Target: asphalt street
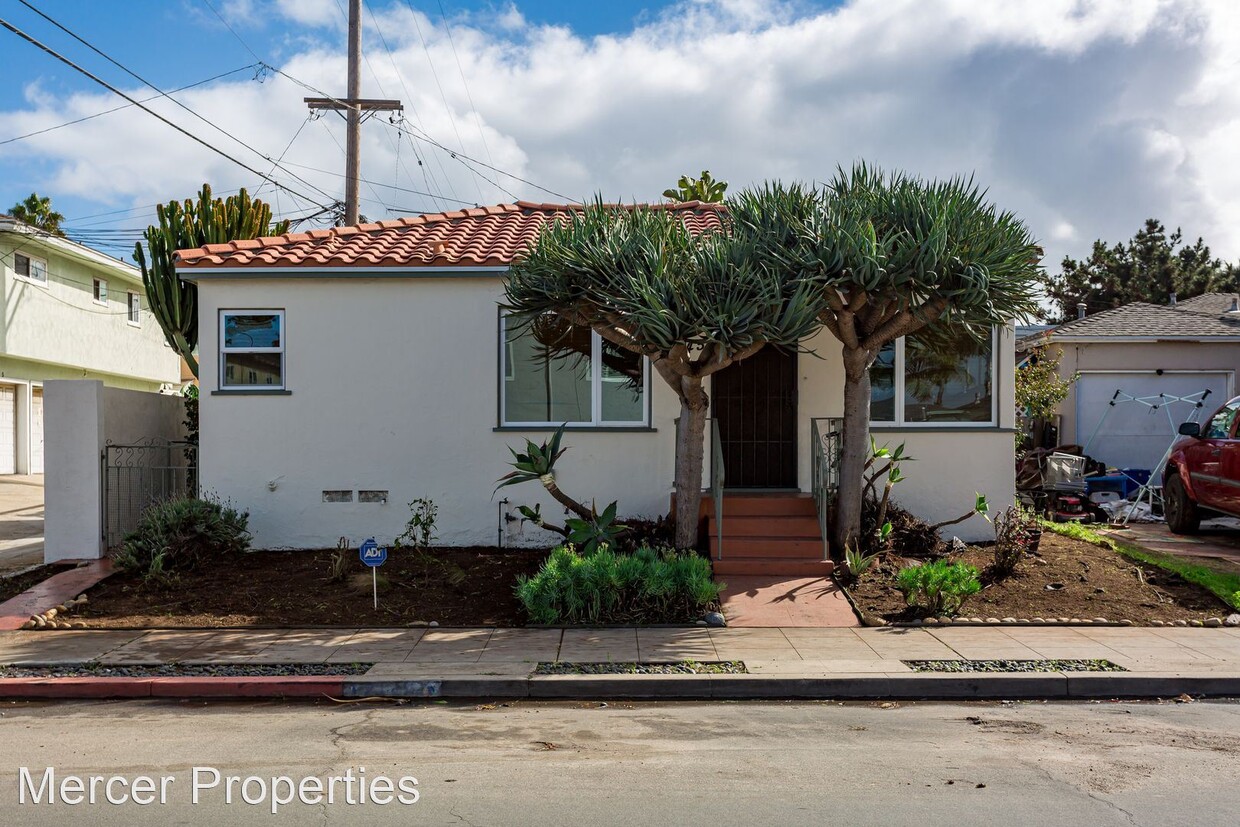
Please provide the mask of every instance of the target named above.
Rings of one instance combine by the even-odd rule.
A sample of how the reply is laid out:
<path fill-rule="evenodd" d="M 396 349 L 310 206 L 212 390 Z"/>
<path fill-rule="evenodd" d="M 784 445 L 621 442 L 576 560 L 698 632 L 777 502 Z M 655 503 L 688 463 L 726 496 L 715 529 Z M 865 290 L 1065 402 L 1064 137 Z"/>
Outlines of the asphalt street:
<path fill-rule="evenodd" d="M 236 703 L 181 702 L 6 703 L 0 706 L 0 824 L 433 824 L 456 825 L 812 824 L 875 825 L 1234 825 L 1240 809 L 1240 703 L 1051 703 L 566 703 L 556 704 Z M 393 795 L 414 785 L 404 777 L 416 778 L 416 803 L 402 804 Z M 107 793 L 119 800 L 133 791 L 153 804 L 107 803 Z M 48 803 L 53 787 L 79 804 Z M 334 784 L 333 803 L 315 799 Z M 191 803 L 197 766 L 200 802 Z"/>

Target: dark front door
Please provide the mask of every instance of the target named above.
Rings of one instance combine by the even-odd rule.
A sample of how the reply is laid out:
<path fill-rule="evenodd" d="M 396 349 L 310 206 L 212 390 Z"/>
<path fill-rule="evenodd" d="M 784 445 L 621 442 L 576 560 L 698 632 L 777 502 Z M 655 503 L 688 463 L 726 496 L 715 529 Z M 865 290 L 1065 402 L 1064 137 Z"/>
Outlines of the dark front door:
<path fill-rule="evenodd" d="M 767 346 L 751 356 L 712 375 L 712 414 L 719 424 L 727 488 L 796 488 L 797 353 Z"/>

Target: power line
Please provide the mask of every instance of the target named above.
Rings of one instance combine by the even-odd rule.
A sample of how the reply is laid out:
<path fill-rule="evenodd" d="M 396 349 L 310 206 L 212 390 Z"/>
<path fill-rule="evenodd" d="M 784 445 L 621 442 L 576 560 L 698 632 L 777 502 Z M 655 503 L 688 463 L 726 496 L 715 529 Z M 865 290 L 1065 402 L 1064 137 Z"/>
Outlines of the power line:
<path fill-rule="evenodd" d="M 359 182 L 374 186 L 383 187 L 420 196 L 437 198 L 444 201 L 450 201 L 458 204 L 470 206 L 478 206 L 478 202 L 439 196 L 424 191 L 391 185 L 359 177 Z M 287 164 L 303 169 L 343 178 L 343 174 L 307 165 L 288 161 Z M 413 212 L 422 212 L 416 210 Z"/>
<path fill-rule="evenodd" d="M 113 86 L 8 22 L 0 17 L 0 26 L 18 36 L 56 59 L 161 121 L 192 140 L 229 161 L 310 203 L 320 206 L 315 200 L 276 180 L 209 143 L 151 109 L 119 89 Z"/>
<path fill-rule="evenodd" d="M 441 16 L 444 22 L 445 29 L 462 82 L 477 126 L 480 138 L 489 161 L 493 164 L 494 160 L 492 156 L 485 136 L 479 111 L 473 99 L 451 32 L 451 27 L 443 7 L 442 0 L 437 0 Z"/>
<path fill-rule="evenodd" d="M 66 127 L 82 123 L 115 112 L 130 108 L 133 104 L 124 104 L 119 106 L 100 112 L 53 126 L 0 141 L 0 146 L 40 135 Z M 170 94 L 181 92 L 212 82 L 248 69 L 259 67 L 262 63 L 254 63 L 226 72 L 219 74 L 207 79 L 171 90 Z M 141 100 L 144 103 L 157 99 L 161 95 L 155 95 Z"/>
<path fill-rule="evenodd" d="M 138 74 L 36 7 L 27 0 L 19 0 L 20 3 L 86 47 L 141 83 L 150 88 L 196 118 L 243 147 L 268 161 L 273 160 L 265 154 L 198 113 Z M 290 172 L 292 177 L 329 199 L 333 197 L 310 182 L 303 179 Z"/>
<path fill-rule="evenodd" d="M 367 3 L 366 5 L 376 32 L 392 66 L 415 118 L 420 120 L 415 100 L 406 83 L 372 7 Z M 428 190 L 438 190 L 442 194 L 443 190 L 423 161 L 416 144 L 410 141 L 411 148 L 421 170 Z M 456 193 L 446 172 L 443 168 L 442 160 L 436 157 L 437 162 L 444 175 L 445 182 L 455 197 Z M 404 165 L 400 163 L 410 183 L 414 184 L 413 177 Z M 397 132 L 397 149 L 399 154 L 401 133 Z"/>

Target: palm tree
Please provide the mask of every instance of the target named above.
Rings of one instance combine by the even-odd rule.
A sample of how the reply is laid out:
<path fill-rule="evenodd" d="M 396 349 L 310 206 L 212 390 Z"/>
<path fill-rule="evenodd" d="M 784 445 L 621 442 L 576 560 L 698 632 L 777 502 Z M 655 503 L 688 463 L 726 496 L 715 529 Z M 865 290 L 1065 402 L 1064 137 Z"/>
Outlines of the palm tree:
<path fill-rule="evenodd" d="M 55 236 L 64 237 L 65 233 L 61 230 L 60 225 L 65 219 L 61 213 L 52 210 L 50 197 L 41 197 L 36 193 L 33 193 L 23 201 L 16 204 L 9 210 L 12 217 Z"/>

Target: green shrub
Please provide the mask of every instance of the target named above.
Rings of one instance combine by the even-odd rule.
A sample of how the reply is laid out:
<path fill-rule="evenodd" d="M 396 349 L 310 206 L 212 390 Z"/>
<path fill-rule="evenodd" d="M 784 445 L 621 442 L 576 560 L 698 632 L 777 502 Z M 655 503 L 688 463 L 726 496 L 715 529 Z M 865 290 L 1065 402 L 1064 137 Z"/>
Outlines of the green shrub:
<path fill-rule="evenodd" d="M 657 551 L 645 546 L 632 554 L 617 554 L 605 545 L 588 554 L 579 554 L 572 545 L 563 545 L 554 549 L 540 570 L 531 577 L 518 577 L 516 594 L 534 623 L 547 624 L 665 623 L 692 620 L 716 605 L 722 586 L 713 581 L 709 561 L 694 553 L 678 554 L 669 550 Z"/>
<path fill-rule="evenodd" d="M 980 591 L 981 586 L 978 568 L 962 562 L 948 563 L 945 559 L 934 562 L 910 566 L 903 569 L 897 574 L 897 583 L 910 606 L 922 606 L 930 615 L 955 615 L 966 598 Z"/>
<path fill-rule="evenodd" d="M 177 573 L 190 570 L 203 563 L 225 555 L 242 552 L 248 549 L 250 537 L 247 530 L 248 514 L 211 499 L 176 498 L 158 501 L 145 510 L 136 529 L 125 537 L 121 548 L 114 557 L 114 563 L 124 571 L 141 574 L 148 581 L 165 582 L 175 578 Z"/>

